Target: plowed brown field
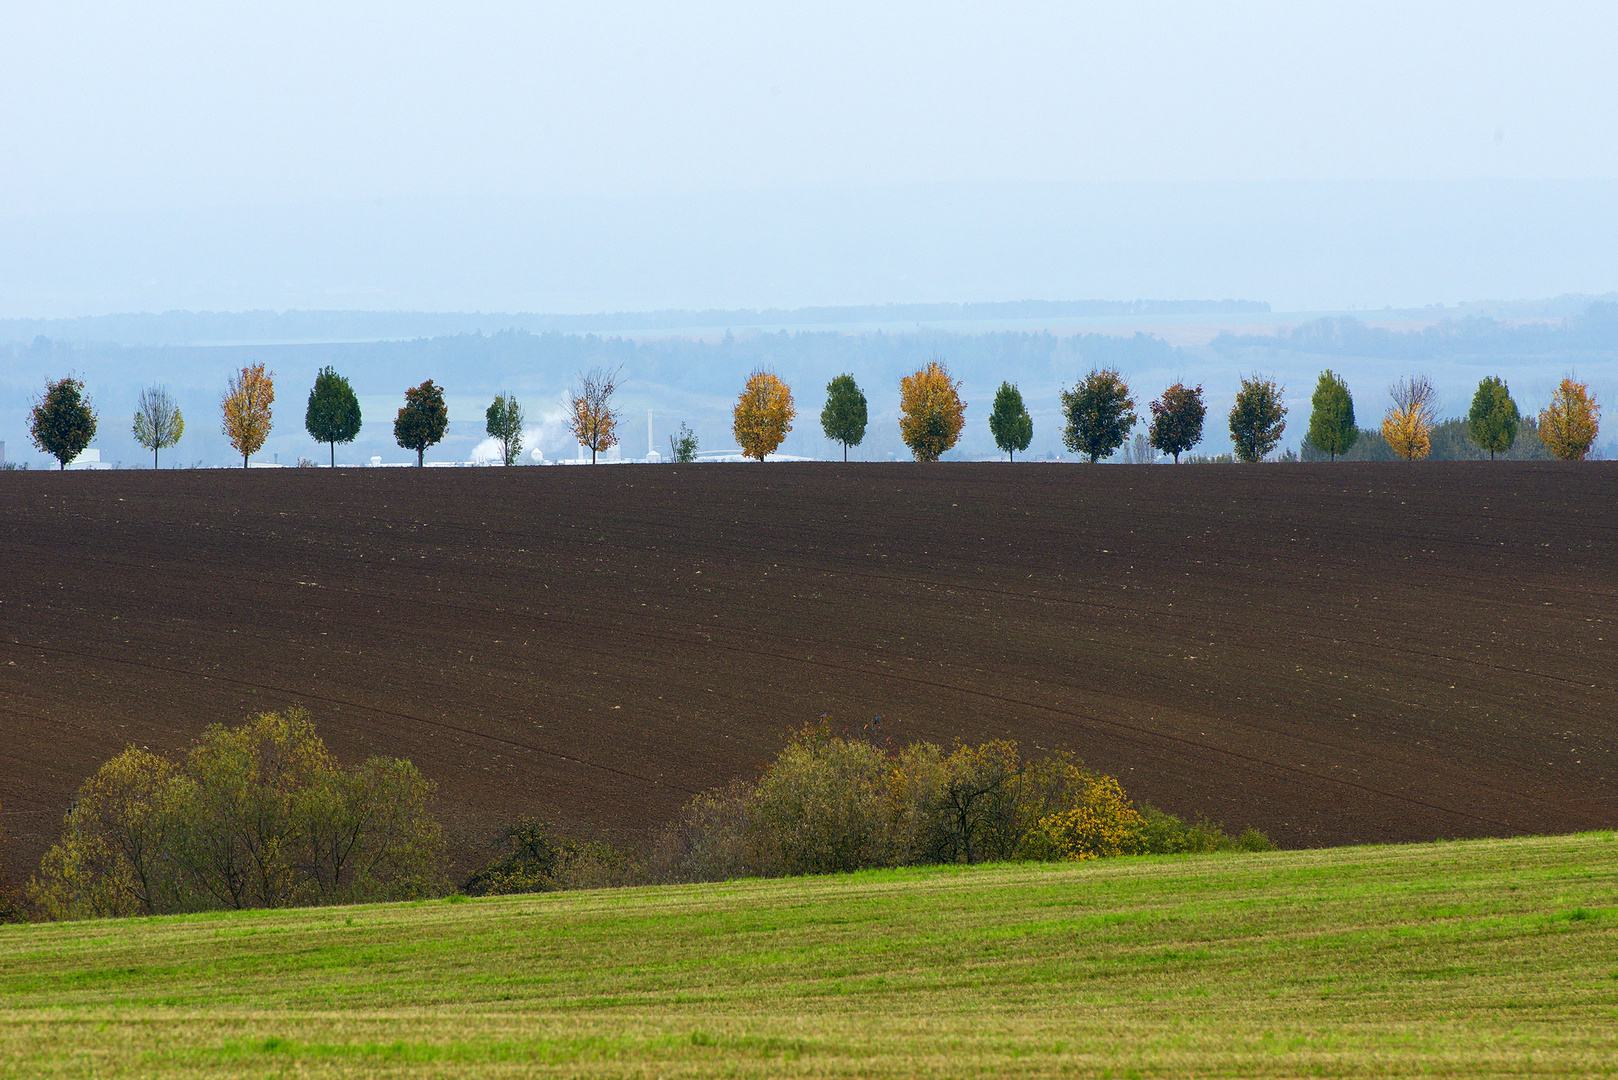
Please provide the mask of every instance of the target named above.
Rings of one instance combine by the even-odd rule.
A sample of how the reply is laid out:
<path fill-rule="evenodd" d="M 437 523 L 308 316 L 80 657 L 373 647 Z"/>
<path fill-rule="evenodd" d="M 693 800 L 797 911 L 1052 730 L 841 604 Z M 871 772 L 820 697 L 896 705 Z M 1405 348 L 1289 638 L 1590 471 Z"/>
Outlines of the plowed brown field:
<path fill-rule="evenodd" d="M 0 792 L 13 872 L 34 863 L 81 780 L 127 744 L 182 748 L 208 724 L 297 703 L 308 707 L 338 755 L 402 754 L 438 781 L 460 867 L 477 857 L 504 823 L 528 813 L 637 840 L 696 791 L 757 770 L 779 747 L 784 731 L 824 714 L 855 727 L 877 713 L 892 740 L 1011 737 L 1031 747 L 1068 748 L 1164 808 L 1261 828 L 1287 846 L 1561 831 L 1618 824 L 1618 466 L 1437 463 L 1174 468 L 1028 465 L 739 465 L 433 470 L 14 473 L 0 476 Z"/>

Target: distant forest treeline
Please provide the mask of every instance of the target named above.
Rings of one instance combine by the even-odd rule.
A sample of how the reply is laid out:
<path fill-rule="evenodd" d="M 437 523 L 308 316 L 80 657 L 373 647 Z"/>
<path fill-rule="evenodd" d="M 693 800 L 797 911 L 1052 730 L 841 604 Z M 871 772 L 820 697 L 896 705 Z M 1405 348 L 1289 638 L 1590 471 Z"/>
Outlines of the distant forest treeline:
<path fill-rule="evenodd" d="M 1398 332 L 1384 327 L 1371 327 L 1352 317 L 1326 317 L 1302 324 L 1281 335 L 1239 335 L 1225 332 L 1212 339 L 1211 347 L 1227 356 L 1250 348 L 1266 348 L 1321 355 L 1422 361 L 1461 356 L 1535 356 L 1553 353 L 1602 352 L 1618 349 L 1618 303 L 1595 302 L 1575 317 L 1552 322 L 1508 323 L 1485 317 L 1447 319 L 1417 331 Z"/>
<path fill-rule="evenodd" d="M 1269 303 L 1241 300 L 1029 301 L 868 305 L 790 309 L 672 310 L 586 314 L 388 312 L 384 311 L 283 311 L 133 313 L 65 319 L 0 319 L 0 341 L 28 342 L 39 336 L 71 341 L 153 345 L 202 343 L 396 340 L 518 330 L 534 333 L 636 332 L 697 327 L 730 327 L 740 330 L 762 326 L 913 323 L 1113 316 L 1162 316 L 1192 314 L 1268 313 Z"/>

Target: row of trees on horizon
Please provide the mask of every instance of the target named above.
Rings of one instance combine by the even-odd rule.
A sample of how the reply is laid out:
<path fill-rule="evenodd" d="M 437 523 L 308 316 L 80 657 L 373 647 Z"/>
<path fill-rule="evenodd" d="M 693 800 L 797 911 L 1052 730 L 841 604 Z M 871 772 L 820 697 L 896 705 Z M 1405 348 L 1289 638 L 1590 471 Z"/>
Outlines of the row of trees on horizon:
<path fill-rule="evenodd" d="M 1586 384 L 1565 377 L 1547 405 L 1526 423 L 1504 380 L 1492 376 L 1481 379 L 1465 421 L 1469 439 L 1492 458 L 1511 450 L 1522 427 L 1532 427 L 1551 457 L 1583 461 L 1599 432 L 1600 408 Z M 1064 446 L 1093 463 L 1115 454 L 1142 420 L 1133 391 L 1116 368 L 1095 368 L 1073 388 L 1061 390 Z M 936 356 L 900 381 L 900 436 L 918 462 L 936 461 L 956 445 L 964 428 L 966 406 L 944 360 Z M 733 435 L 745 456 L 761 461 L 778 450 L 798 416 L 791 388 L 771 370 L 756 370 L 748 379 L 733 409 Z M 81 381 L 69 377 L 48 382 L 29 419 L 33 444 L 65 466 L 89 446 L 99 422 Z M 1243 378 L 1228 420 L 1236 461 L 1261 462 L 1277 448 L 1287 425 L 1283 389 L 1272 378 Z M 246 466 L 271 433 L 275 375 L 259 362 L 232 374 L 221 402 L 222 429 Z M 1392 384 L 1379 434 L 1395 456 L 1411 461 L 1429 456 L 1438 419 L 1434 384 L 1422 374 Z M 597 367 L 580 374 L 569 396 L 568 428 L 592 457 L 618 444 L 621 414 L 613 403 L 622 370 Z M 1303 456 L 1333 460 L 1349 453 L 1365 433 L 1356 424 L 1353 397 L 1344 379 L 1328 370 L 1321 373 L 1312 400 Z M 1207 409 L 1201 387 L 1176 382 L 1150 403 L 1144 443 L 1175 461 L 1202 442 Z M 304 428 L 315 441 L 326 443 L 334 467 L 336 444 L 353 442 L 363 426 L 358 399 L 348 379 L 328 366 L 319 371 L 308 397 Z M 447 432 L 448 414 L 443 388 L 430 379 L 407 390 L 393 426 L 397 445 L 417 453 L 417 466 Z M 847 451 L 863 442 L 868 424 L 868 401 L 851 373 L 832 378 L 820 418 L 824 435 Z M 137 443 L 154 454 L 177 443 L 185 428 L 183 415 L 166 388 L 153 386 L 141 392 L 132 427 Z M 1017 385 L 1008 381 L 995 394 L 988 423 L 996 446 L 1012 460 L 1032 443 L 1033 422 Z M 485 410 L 486 434 L 500 443 L 504 465 L 514 464 L 523 447 L 524 410 L 513 394 L 500 393 Z M 669 444 L 672 461 L 693 461 L 698 439 L 685 424 Z"/>

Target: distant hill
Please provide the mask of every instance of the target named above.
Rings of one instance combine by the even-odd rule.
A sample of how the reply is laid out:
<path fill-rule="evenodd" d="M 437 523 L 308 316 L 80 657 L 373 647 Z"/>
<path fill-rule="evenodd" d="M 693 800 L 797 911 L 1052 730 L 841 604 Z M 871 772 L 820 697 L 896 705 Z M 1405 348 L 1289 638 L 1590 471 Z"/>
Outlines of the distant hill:
<path fill-rule="evenodd" d="M 789 309 L 671 310 L 582 314 L 349 311 L 277 311 L 129 313 L 67 319 L 0 319 L 0 342 L 27 343 L 40 336 L 58 340 L 136 345 L 173 345 L 287 342 L 349 342 L 410 339 L 512 330 L 572 333 L 638 333 L 696 328 L 744 328 L 1030 320 L 1111 316 L 1126 317 L 1213 314 L 1269 313 L 1270 305 L 1262 301 L 1226 300 L 1028 301 L 867 305 Z"/>

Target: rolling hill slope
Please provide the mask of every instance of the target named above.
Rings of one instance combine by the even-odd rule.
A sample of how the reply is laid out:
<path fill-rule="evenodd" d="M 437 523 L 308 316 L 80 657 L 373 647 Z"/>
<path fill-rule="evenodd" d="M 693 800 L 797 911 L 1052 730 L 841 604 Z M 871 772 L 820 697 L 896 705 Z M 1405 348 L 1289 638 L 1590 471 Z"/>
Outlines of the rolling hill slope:
<path fill-rule="evenodd" d="M 1258 827 L 1290 846 L 1566 831 L 1618 820 L 1618 519 L 1618 468 L 1600 464 L 1459 463 L 1182 468 L 970 465 L 639 466 L 537 469 L 11 473 L 0 479 L 0 792 L 13 869 L 33 865 L 83 778 L 128 743 L 179 749 L 209 724 L 298 703 L 310 709 L 335 753 L 407 755 L 438 782 L 459 868 L 480 857 L 500 827 L 523 813 L 637 842 L 696 791 L 757 772 L 787 731 L 824 713 L 855 727 L 880 714 L 879 734 L 895 741 L 1004 738 L 1073 751 L 1165 809 Z"/>

